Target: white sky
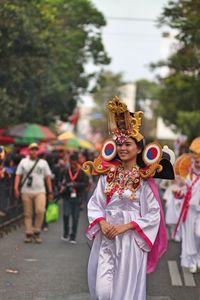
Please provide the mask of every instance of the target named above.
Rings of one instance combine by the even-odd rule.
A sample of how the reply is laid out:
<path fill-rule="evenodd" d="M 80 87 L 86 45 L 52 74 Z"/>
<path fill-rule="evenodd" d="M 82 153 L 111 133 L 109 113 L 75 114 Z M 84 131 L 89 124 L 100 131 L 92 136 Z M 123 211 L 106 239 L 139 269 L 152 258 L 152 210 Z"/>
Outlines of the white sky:
<path fill-rule="evenodd" d="M 115 72 L 123 72 L 125 81 L 132 81 L 143 78 L 152 79 L 155 75 L 149 70 L 148 66 L 151 62 L 155 62 L 161 59 L 163 50 L 163 39 L 160 34 L 165 30 L 156 27 L 154 22 L 147 22 L 116 20 L 109 19 L 108 17 L 144 18 L 155 19 L 160 15 L 163 7 L 168 1 L 166 0 L 91 0 L 94 4 L 104 15 L 107 20 L 107 25 L 103 30 L 103 39 L 105 47 L 112 60 L 111 64 L 105 68 Z"/>

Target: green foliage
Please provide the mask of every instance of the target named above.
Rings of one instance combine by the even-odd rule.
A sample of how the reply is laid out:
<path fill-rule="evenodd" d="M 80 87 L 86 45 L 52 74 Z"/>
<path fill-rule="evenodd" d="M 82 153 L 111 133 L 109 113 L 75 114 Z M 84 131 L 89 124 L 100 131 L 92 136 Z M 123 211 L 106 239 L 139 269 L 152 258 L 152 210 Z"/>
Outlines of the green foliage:
<path fill-rule="evenodd" d="M 198 111 L 179 111 L 178 114 L 178 124 L 181 129 L 182 127 L 183 132 L 190 138 L 189 141 L 190 142 L 197 136 L 199 136 L 200 130 L 200 110 Z"/>
<path fill-rule="evenodd" d="M 157 99 L 160 91 L 158 83 L 144 79 L 139 79 L 141 80 L 136 81 L 136 110 L 141 110 L 142 108 L 140 104 L 141 101 L 148 100 L 146 99 L 153 101 L 154 103 Z M 154 104 L 153 102 L 152 105 L 152 110 L 154 110 Z"/>
<path fill-rule="evenodd" d="M 200 92 L 200 16 L 200 0 L 180 1 L 169 1 L 164 9 L 159 21 L 161 25 L 167 25 L 174 29 L 178 32 L 176 37 L 179 42 L 179 46 L 176 51 L 167 61 L 163 61 L 151 66 L 154 68 L 156 67 L 167 66 L 170 71 L 168 77 L 159 79 L 161 88 L 158 98 L 160 102 L 158 109 L 159 114 L 163 117 L 166 123 L 175 125 L 177 130 L 180 130 L 189 137 L 189 140 L 196 135 L 199 135 L 199 122 L 200 120 L 198 114 L 200 110 L 199 94 Z"/>
<path fill-rule="evenodd" d="M 137 81 L 136 82 L 136 111 L 141 109 L 144 113 L 142 120 L 142 125 L 141 130 L 145 137 L 147 142 L 147 140 L 151 141 L 155 139 L 156 131 L 155 131 L 157 119 L 155 117 L 157 110 L 158 101 L 157 100 L 159 95 L 160 89 L 160 87 L 157 82 L 149 81 L 145 79 L 141 79 Z"/>
<path fill-rule="evenodd" d="M 159 87 L 157 83 L 155 82 L 144 79 L 143 79 L 136 81 L 137 88 L 136 91 L 136 100 L 143 100 L 148 99 L 153 100 L 157 99 L 158 95 Z"/>
<path fill-rule="evenodd" d="M 48 124 L 55 116 L 59 116 L 63 119 L 72 112 L 80 96 L 87 90 L 90 78 L 90 74 L 86 74 L 84 66 L 88 61 L 92 61 L 95 65 L 108 64 L 109 60 L 102 43 L 101 34 L 101 29 L 105 24 L 105 20 L 102 14 L 93 6 L 89 0 L 28 0 L 2 0 L 0 8 L 0 62 L 1 66 L 0 75 L 0 104 L 8 112 L 0 114 L 0 126 L 18 122 L 29 121 L 39 122 Z M 6 99 L 10 105 L 4 104 Z"/>

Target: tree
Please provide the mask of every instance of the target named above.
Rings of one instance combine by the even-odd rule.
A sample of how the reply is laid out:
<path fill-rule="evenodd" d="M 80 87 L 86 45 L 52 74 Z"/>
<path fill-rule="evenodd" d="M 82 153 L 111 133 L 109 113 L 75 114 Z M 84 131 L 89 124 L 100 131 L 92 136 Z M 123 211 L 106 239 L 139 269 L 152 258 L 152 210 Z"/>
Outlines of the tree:
<path fill-rule="evenodd" d="M 99 132 L 103 135 L 101 136 L 106 137 L 108 132 L 107 115 L 106 105 L 109 99 L 110 100 L 113 96 L 117 95 L 120 96 L 120 88 L 124 83 L 122 79 L 122 74 L 120 73 L 116 73 L 116 74 L 109 71 L 102 71 L 98 76 L 95 88 L 91 91 L 93 95 L 93 97 L 95 104 L 95 108 L 93 109 L 94 119 L 91 120 L 91 126 L 94 132 L 100 131 Z"/>
<path fill-rule="evenodd" d="M 102 44 L 101 31 L 102 26 L 105 26 L 105 20 L 102 14 L 93 6 L 89 0 L 79 0 L 75 1 L 71 0 L 2 0 L 0 8 L 0 62 L 1 66 L 0 75 L 0 102 L 1 106 L 5 105 L 5 100 L 12 104 L 5 119 L 5 113 L 0 115 L 0 125 L 7 125 L 9 119 L 9 123 L 16 123 L 20 121 L 30 121 L 48 123 L 56 116 L 66 119 L 66 116 L 71 114 L 78 100 L 80 95 L 87 91 L 91 75 L 85 73 L 85 64 L 89 61 L 93 61 L 95 65 L 109 64 L 109 59 Z"/>
<path fill-rule="evenodd" d="M 158 83 L 144 79 L 141 79 L 136 81 L 136 110 L 143 109 L 143 108 L 141 105 L 141 101 L 147 100 L 156 101 L 158 97 L 159 93 L 159 87 Z"/>
<path fill-rule="evenodd" d="M 169 69 L 169 74 L 164 78 L 160 78 L 161 89 L 158 97 L 159 103 L 158 112 L 164 119 L 167 124 L 173 124 L 177 130 L 181 130 L 185 134 L 191 139 L 200 132 L 200 124 L 199 120 L 200 108 L 199 96 L 200 90 L 200 11 L 200 4 L 199 0 L 186 1 L 180 0 L 178 1 L 169 1 L 164 9 L 159 21 L 161 26 L 163 25 L 167 25 L 178 31 L 176 38 L 179 43 L 178 49 L 167 61 L 163 61 L 152 65 L 153 68 L 163 66 L 167 66 Z"/>

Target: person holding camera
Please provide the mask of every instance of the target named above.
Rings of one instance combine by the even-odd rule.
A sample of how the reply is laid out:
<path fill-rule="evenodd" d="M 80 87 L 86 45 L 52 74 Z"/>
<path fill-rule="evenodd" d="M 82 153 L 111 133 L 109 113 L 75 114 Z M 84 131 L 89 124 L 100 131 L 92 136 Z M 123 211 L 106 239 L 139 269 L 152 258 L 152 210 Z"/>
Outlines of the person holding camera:
<path fill-rule="evenodd" d="M 80 208 L 82 199 L 82 195 L 83 191 L 87 188 L 89 179 L 87 175 L 83 172 L 79 163 L 78 162 L 78 157 L 77 153 L 70 154 L 69 164 L 64 174 L 61 188 L 61 192 L 63 195 L 63 217 L 64 233 L 61 239 L 65 241 L 69 241 L 73 244 L 76 244 L 76 238 L 79 218 Z M 69 225 L 69 218 L 72 217 L 72 229 L 70 234 Z"/>
<path fill-rule="evenodd" d="M 51 178 L 51 171 L 48 164 L 46 160 L 38 158 L 38 152 L 39 146 L 35 143 L 29 144 L 29 156 L 21 160 L 17 168 L 14 186 L 15 195 L 17 199 L 22 198 L 24 211 L 24 217 L 25 229 L 26 237 L 24 241 L 26 243 L 31 243 L 34 239 L 36 243 L 43 243 L 40 234 L 41 228 L 43 223 L 46 203 L 46 187 L 48 194 L 48 200 L 51 201 L 53 200 L 53 196 Z M 35 210 L 35 223 L 33 226 L 33 206 Z"/>

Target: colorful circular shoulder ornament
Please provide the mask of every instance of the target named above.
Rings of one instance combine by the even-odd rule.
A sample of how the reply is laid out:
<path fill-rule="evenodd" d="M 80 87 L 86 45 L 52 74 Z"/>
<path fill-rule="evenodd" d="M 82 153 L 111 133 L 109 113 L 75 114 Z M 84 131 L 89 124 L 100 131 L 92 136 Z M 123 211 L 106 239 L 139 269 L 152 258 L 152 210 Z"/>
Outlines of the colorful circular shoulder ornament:
<path fill-rule="evenodd" d="M 104 160 L 109 161 L 114 159 L 117 153 L 117 149 L 115 141 L 112 139 L 107 139 L 104 143 L 102 148 L 101 155 L 102 156 Z"/>
<path fill-rule="evenodd" d="M 175 174 L 180 176 L 184 178 L 187 178 L 185 177 L 189 174 L 192 164 L 192 158 L 190 154 L 187 154 L 185 153 L 181 155 L 176 161 L 174 166 Z"/>
<path fill-rule="evenodd" d="M 145 146 L 144 150 L 143 151 L 142 158 L 145 164 L 147 165 L 151 165 L 156 163 L 160 161 L 162 157 L 162 146 L 155 142 L 152 142 Z"/>

